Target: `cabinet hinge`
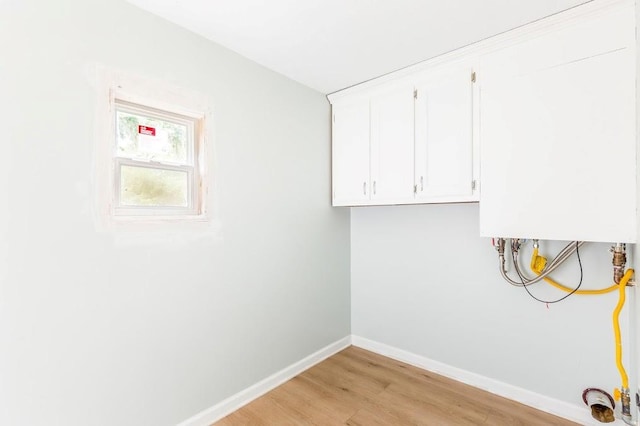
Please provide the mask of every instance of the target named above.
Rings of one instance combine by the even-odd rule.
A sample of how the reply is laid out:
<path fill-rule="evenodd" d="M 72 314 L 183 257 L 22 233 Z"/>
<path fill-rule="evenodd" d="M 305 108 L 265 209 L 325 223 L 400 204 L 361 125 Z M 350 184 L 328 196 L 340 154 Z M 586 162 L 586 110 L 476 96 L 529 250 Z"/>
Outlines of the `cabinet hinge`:
<path fill-rule="evenodd" d="M 417 194 L 417 184 L 415 184 L 413 189 L 414 195 Z"/>
<path fill-rule="evenodd" d="M 471 78 L 472 83 L 475 83 L 476 81 L 476 72 L 474 71 L 473 73 L 472 71 Z"/>
<path fill-rule="evenodd" d="M 417 99 L 418 97 L 418 93 L 417 88 L 415 91 L 414 89 L 413 96 L 414 94 L 414 99 Z"/>
<path fill-rule="evenodd" d="M 472 180 L 471 185 L 471 189 L 474 190 L 476 189 L 477 184 L 476 180 Z"/>

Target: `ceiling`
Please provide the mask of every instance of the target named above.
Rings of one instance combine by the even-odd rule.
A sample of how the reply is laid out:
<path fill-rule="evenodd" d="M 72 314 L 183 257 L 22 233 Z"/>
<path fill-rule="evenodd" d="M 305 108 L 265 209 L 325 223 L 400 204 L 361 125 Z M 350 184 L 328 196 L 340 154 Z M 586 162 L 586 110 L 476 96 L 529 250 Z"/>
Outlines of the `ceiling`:
<path fill-rule="evenodd" d="M 139 7 L 197 33 L 281 74 L 326 94 L 393 71 L 586 2 L 584 0 L 318 0 L 127 0 Z"/>

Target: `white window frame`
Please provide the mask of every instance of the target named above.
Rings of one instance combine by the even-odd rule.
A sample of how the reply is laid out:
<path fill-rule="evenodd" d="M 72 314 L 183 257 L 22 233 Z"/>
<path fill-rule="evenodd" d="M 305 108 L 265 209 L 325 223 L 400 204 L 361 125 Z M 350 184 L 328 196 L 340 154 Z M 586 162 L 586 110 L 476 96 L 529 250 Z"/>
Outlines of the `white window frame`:
<path fill-rule="evenodd" d="M 202 136 L 202 116 L 191 116 L 129 101 L 114 97 L 113 106 L 114 133 L 113 154 L 113 214 L 117 217 L 163 217 L 182 218 L 199 217 L 202 213 L 202 178 L 199 161 Z M 186 126 L 187 132 L 186 163 L 137 159 L 118 155 L 117 146 L 117 115 L 118 111 L 146 116 Z M 141 167 L 157 170 L 169 170 L 187 173 L 187 207 L 171 206 L 133 206 L 122 204 L 121 199 L 121 170 L 123 166 Z"/>
<path fill-rule="evenodd" d="M 101 64 L 93 64 L 90 68 L 91 83 L 96 90 L 93 160 L 89 166 L 91 170 L 92 204 L 87 210 L 93 217 L 96 230 L 117 237 L 119 243 L 133 244 L 177 238 L 182 239 L 219 238 L 221 230 L 218 206 L 212 202 L 216 198 L 215 160 L 214 101 L 207 93 L 176 85 L 166 80 L 107 67 Z M 119 189 L 116 185 L 116 169 L 117 162 L 126 163 L 127 159 L 117 160 L 116 101 L 143 106 L 147 109 L 153 109 L 184 117 L 195 122 L 193 144 L 193 186 L 191 190 L 195 191 L 191 210 L 183 209 L 161 208 L 131 210 L 117 209 Z M 165 166 L 172 167 L 173 163 Z"/>

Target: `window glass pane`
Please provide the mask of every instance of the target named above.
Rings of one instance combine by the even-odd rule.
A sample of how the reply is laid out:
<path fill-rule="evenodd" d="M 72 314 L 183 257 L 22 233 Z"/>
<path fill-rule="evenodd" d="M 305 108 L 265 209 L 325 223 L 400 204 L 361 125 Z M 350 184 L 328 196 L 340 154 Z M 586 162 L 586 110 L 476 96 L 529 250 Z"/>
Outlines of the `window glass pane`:
<path fill-rule="evenodd" d="M 149 206 L 172 207 L 188 207 L 188 172 L 158 169 L 121 165 L 121 175 L 120 201 L 123 206 Z"/>
<path fill-rule="evenodd" d="M 189 134 L 187 125 L 177 123 L 126 111 L 117 110 L 116 114 L 117 130 L 117 155 L 119 156 L 143 160 L 165 161 L 183 164 L 187 164 L 187 152 L 189 141 Z"/>

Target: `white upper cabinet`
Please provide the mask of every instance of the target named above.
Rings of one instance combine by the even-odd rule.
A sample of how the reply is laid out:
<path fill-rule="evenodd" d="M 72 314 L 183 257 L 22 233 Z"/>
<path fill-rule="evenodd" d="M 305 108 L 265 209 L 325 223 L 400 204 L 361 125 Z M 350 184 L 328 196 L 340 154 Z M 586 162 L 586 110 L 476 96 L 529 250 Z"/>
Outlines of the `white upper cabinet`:
<path fill-rule="evenodd" d="M 481 93 L 482 195 L 480 206 L 480 228 L 482 236 L 622 242 L 636 242 L 636 79 L 635 20 L 633 2 L 609 7 L 592 14 L 561 22 L 508 47 L 482 57 L 479 79 Z"/>
<path fill-rule="evenodd" d="M 471 63 L 463 63 L 442 67 L 433 71 L 429 71 L 416 83 L 415 98 L 415 186 L 416 200 L 428 202 L 477 201 L 476 180 L 474 162 L 474 128 L 474 85 L 475 75 Z"/>
<path fill-rule="evenodd" d="M 333 205 L 354 205 L 365 204 L 370 198 L 371 189 L 370 178 L 370 111 L 369 100 L 365 98 L 346 101 L 333 106 L 332 181 L 333 193 Z"/>
<path fill-rule="evenodd" d="M 385 88 L 380 92 L 374 93 L 371 98 L 371 163 L 372 197 L 373 203 L 386 204 L 412 203 L 413 199 L 414 124 L 413 86 L 393 86 L 389 88 Z"/>
<path fill-rule="evenodd" d="M 434 73 L 421 73 L 382 84 L 351 96 L 345 96 L 332 101 L 334 114 L 333 134 L 333 206 L 385 205 L 439 202 L 477 201 L 476 191 L 472 190 L 474 166 L 473 91 L 471 67 L 459 64 L 453 67 L 445 67 Z"/>
<path fill-rule="evenodd" d="M 413 203 L 414 121 L 413 86 L 390 84 L 381 86 L 363 96 L 349 97 L 333 103 L 333 133 L 332 150 L 333 206 L 349 206 Z"/>
<path fill-rule="evenodd" d="M 490 237 L 619 242 L 637 242 L 637 114 L 640 98 L 637 88 L 636 4 L 634 0 L 605 0 L 591 2 L 447 54 L 328 96 L 336 117 L 333 129 L 333 204 L 347 206 L 480 201 L 480 235 Z"/>

